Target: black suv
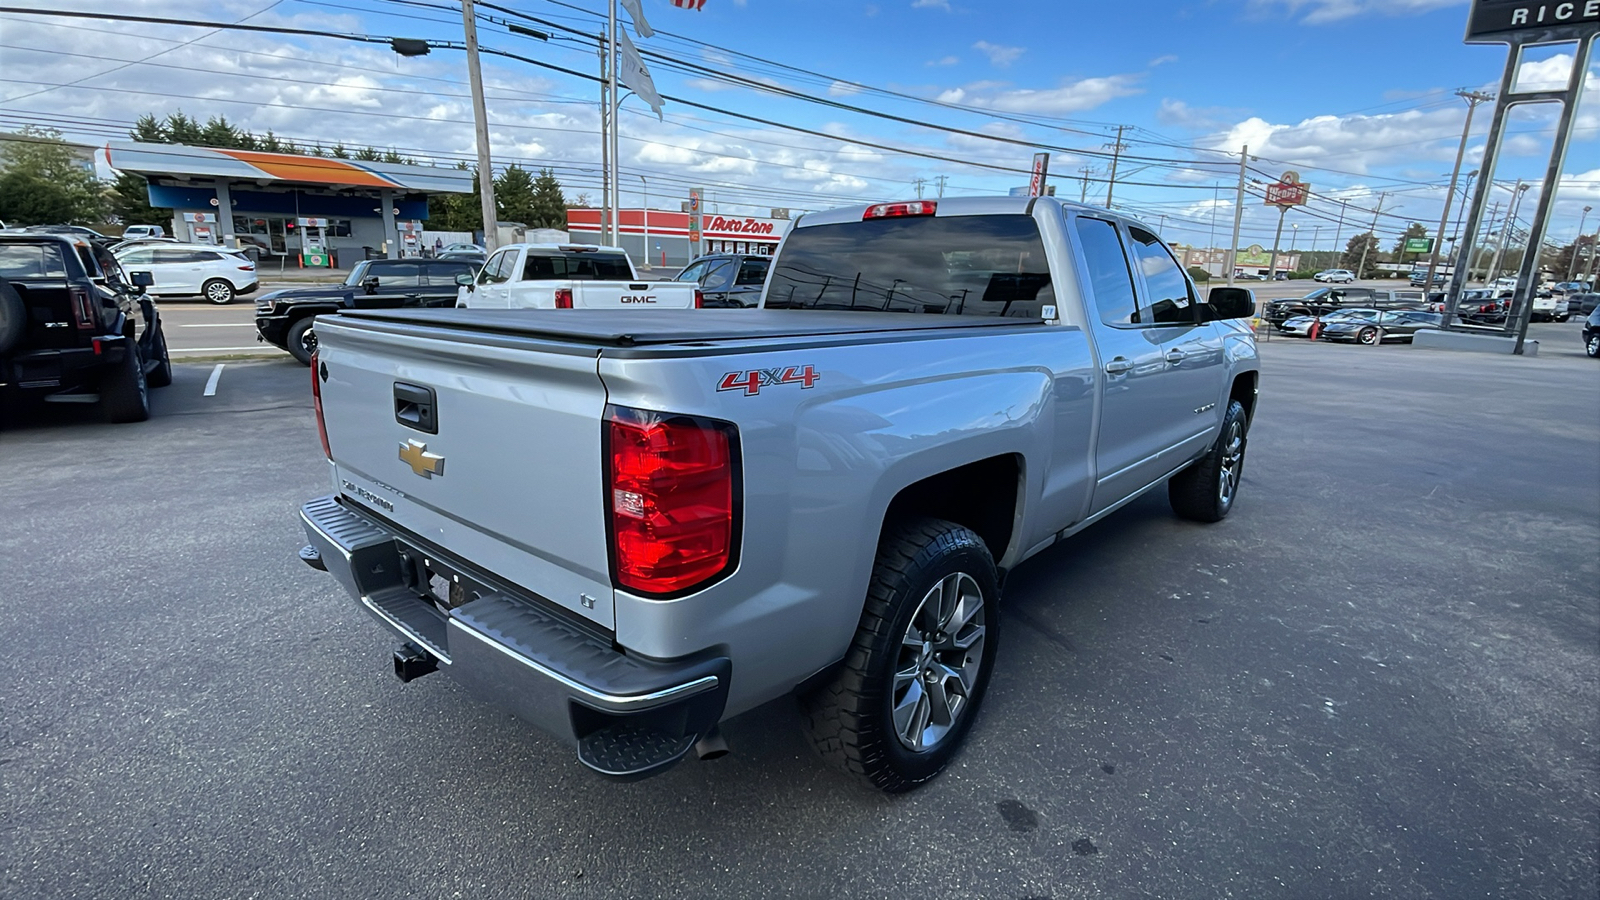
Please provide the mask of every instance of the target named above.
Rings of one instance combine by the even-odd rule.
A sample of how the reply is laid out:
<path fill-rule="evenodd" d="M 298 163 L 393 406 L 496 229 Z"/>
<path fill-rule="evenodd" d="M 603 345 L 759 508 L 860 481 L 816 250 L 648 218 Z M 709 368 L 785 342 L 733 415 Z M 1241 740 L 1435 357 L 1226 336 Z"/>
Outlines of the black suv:
<path fill-rule="evenodd" d="M 36 397 L 55 403 L 97 403 L 111 422 L 140 422 L 150 417 L 149 388 L 169 385 L 173 374 L 156 307 L 144 290 L 153 282 L 149 272 L 135 272 L 130 280 L 110 252 L 84 239 L 63 234 L 38 231 L 0 234 L 0 400 Z"/>
<path fill-rule="evenodd" d="M 255 322 L 259 339 L 284 349 L 307 366 L 317 345 L 312 325 L 315 316 L 351 309 L 418 307 L 455 307 L 460 275 L 475 276 L 479 266 L 467 260 L 410 258 L 365 260 L 355 266 L 342 284 L 312 286 L 275 291 L 258 298 Z"/>
<path fill-rule="evenodd" d="M 1270 301 L 1265 305 L 1264 318 L 1276 326 L 1295 316 L 1320 316 L 1342 308 L 1360 308 L 1386 310 L 1424 309 L 1426 305 L 1419 291 L 1413 296 L 1402 296 L 1392 291 L 1353 287 L 1331 287 L 1315 290 L 1303 297 Z"/>
<path fill-rule="evenodd" d="M 674 277 L 673 281 L 691 281 L 700 283 L 704 308 L 743 308 L 757 306 L 771 263 L 771 257 L 763 256 L 719 253 L 698 257 Z"/>

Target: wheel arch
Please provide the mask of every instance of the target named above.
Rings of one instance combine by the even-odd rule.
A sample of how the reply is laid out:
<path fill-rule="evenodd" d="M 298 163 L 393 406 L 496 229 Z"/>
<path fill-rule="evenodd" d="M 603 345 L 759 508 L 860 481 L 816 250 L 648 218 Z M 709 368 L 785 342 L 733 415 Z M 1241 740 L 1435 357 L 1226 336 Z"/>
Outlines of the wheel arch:
<path fill-rule="evenodd" d="M 1021 453 L 1005 453 L 977 460 L 930 475 L 901 488 L 887 506 L 879 530 L 879 538 L 897 522 L 916 517 L 942 519 L 969 528 L 982 539 L 997 565 L 1005 559 L 1016 534 L 1021 495 L 1025 485 L 1024 461 Z"/>

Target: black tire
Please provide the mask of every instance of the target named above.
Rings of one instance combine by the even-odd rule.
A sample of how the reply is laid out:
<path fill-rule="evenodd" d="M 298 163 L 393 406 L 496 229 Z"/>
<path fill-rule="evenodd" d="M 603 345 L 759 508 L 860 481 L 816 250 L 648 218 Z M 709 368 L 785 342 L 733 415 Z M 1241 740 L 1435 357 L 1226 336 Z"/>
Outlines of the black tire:
<path fill-rule="evenodd" d="M 889 794 L 908 791 L 936 777 L 955 756 L 979 711 L 994 662 L 998 635 L 998 575 L 987 547 L 973 531 L 947 521 L 920 518 L 887 527 L 880 541 L 861 620 L 842 668 L 831 683 L 801 698 L 801 708 L 812 743 L 825 760 Z M 922 640 L 924 629 L 940 617 L 941 599 L 954 596 L 945 625 L 966 614 L 951 636 L 936 631 L 930 640 Z M 906 725 L 896 725 L 897 696 Z M 913 731 L 917 745 L 910 743 L 902 734 Z"/>
<path fill-rule="evenodd" d="M 1379 338 L 1377 328 L 1368 327 L 1360 330 L 1357 335 L 1357 341 L 1364 345 L 1372 345 L 1379 342 Z"/>
<path fill-rule="evenodd" d="M 127 346 L 123 361 L 103 376 L 100 386 L 100 408 L 107 421 L 114 423 L 132 423 L 148 420 L 150 413 L 148 385 L 140 356 L 135 345 L 130 341 Z"/>
<path fill-rule="evenodd" d="M 236 292 L 232 284 L 223 279 L 209 279 L 201 285 L 201 294 L 207 301 L 216 305 L 226 305 L 232 303 L 236 296 Z"/>
<path fill-rule="evenodd" d="M 1249 423 L 1244 407 L 1239 401 L 1230 399 L 1216 443 L 1204 457 L 1170 479 L 1168 485 L 1169 502 L 1175 513 L 1182 518 L 1202 522 L 1216 522 L 1226 517 L 1236 499 L 1243 468 Z M 1229 483 L 1223 483 L 1225 474 Z"/>
<path fill-rule="evenodd" d="M 0 354 L 4 354 L 17 345 L 25 334 L 27 323 L 27 310 L 17 291 L 5 279 L 0 279 Z"/>
<path fill-rule="evenodd" d="M 152 342 L 152 356 L 159 362 L 146 376 L 148 386 L 157 388 L 169 386 L 172 382 L 172 367 L 169 353 L 163 330 L 159 327 Z"/>
<path fill-rule="evenodd" d="M 1586 354 L 1592 358 L 1600 358 L 1600 334 L 1596 334 L 1588 338 L 1586 345 Z"/>
<path fill-rule="evenodd" d="M 307 316 L 292 322 L 286 332 L 285 349 L 303 365 L 310 366 L 311 357 L 316 348 L 316 337 L 313 328 L 315 316 Z"/>
<path fill-rule="evenodd" d="M 1553 317 L 1553 321 L 1563 323 L 1569 320 L 1569 314 L 1561 314 Z"/>

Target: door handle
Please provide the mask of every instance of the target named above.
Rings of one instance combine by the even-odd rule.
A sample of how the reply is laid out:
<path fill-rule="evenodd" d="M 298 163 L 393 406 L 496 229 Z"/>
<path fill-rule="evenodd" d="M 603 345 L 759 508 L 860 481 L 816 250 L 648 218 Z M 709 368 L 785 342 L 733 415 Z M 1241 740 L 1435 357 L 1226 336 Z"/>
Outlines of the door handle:
<path fill-rule="evenodd" d="M 1182 362 L 1187 356 L 1186 352 L 1178 348 L 1171 348 L 1165 355 L 1166 361 L 1170 364 L 1176 365 Z"/>
<path fill-rule="evenodd" d="M 1133 369 L 1133 363 L 1125 358 L 1119 356 L 1106 363 L 1104 369 L 1107 374 L 1114 375 L 1123 374 Z"/>

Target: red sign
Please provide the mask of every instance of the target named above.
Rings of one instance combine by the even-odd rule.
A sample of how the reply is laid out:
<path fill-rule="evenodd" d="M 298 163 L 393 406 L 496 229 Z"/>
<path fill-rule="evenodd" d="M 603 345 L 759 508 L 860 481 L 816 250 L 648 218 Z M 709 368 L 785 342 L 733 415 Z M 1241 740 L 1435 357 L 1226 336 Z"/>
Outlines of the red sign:
<path fill-rule="evenodd" d="M 731 219 L 718 216 L 712 216 L 705 219 L 703 226 L 704 231 L 731 234 L 744 234 L 769 235 L 774 232 L 774 224 L 770 222 L 764 222 L 753 218 L 737 219 Z"/>
<path fill-rule="evenodd" d="M 1039 196 L 1043 193 L 1048 171 L 1049 153 L 1035 153 L 1029 188 L 1029 196 Z"/>
<path fill-rule="evenodd" d="M 1298 172 L 1288 171 L 1283 174 L 1279 181 L 1265 186 L 1265 205 L 1274 205 L 1282 207 L 1306 205 L 1310 191 L 1310 185 L 1298 181 Z"/>

